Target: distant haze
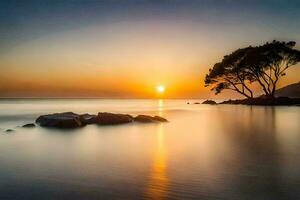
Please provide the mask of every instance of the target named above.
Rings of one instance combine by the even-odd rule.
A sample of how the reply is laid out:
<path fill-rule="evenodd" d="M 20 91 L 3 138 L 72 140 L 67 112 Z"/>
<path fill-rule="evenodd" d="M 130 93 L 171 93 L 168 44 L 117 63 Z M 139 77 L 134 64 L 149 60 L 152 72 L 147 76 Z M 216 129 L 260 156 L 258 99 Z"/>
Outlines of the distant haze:
<path fill-rule="evenodd" d="M 287 41 L 293 40 L 298 43 L 296 48 L 300 49 L 300 1 L 260 0 L 247 0 L 243 1 L 225 0 L 187 0 L 139 1 L 133 0 L 123 1 L 119 0 L 103 1 L 76 0 L 62 1 L 57 0 L 49 1 L 8 1 L 2 0 L 0 4 L 0 97 L 90 97 L 113 98 L 215 98 L 214 94 L 209 89 L 204 87 L 203 79 L 208 70 L 225 55 L 236 49 L 251 45 L 257 45 L 274 39 Z M 280 87 L 299 81 L 300 65 L 291 68 L 280 83 Z M 157 95 L 155 89 L 157 85 L 163 85 L 167 88 L 162 96 Z M 216 97 L 221 98 L 238 97 L 231 93 L 227 92 Z"/>

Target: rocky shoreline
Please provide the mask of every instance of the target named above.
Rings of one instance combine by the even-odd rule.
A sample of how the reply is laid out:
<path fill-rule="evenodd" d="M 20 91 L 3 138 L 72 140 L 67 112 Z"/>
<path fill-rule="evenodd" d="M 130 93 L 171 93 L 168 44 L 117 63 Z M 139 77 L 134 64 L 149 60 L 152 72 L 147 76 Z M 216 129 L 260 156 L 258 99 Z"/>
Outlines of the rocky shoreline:
<path fill-rule="evenodd" d="M 231 104 L 235 105 L 238 104 L 245 105 L 249 105 L 268 106 L 300 106 L 300 98 L 279 97 L 273 98 L 269 98 L 260 97 L 256 98 L 248 99 L 234 100 L 230 100 L 224 101 L 218 104 Z"/>
<path fill-rule="evenodd" d="M 100 112 L 96 115 L 86 114 L 78 114 L 71 112 L 65 112 L 63 113 L 58 113 L 43 115 L 39 116 L 36 120 L 36 123 L 43 127 L 49 127 L 66 129 L 75 128 L 79 128 L 90 124 L 105 125 L 114 125 L 130 123 L 134 122 L 147 123 L 164 122 L 168 122 L 168 120 L 159 116 L 139 115 L 135 117 L 128 114 L 121 114 L 104 112 Z M 26 127 L 32 127 L 32 125 L 23 125 Z"/>
<path fill-rule="evenodd" d="M 300 98 L 279 97 L 271 98 L 267 98 L 263 96 L 255 98 L 247 99 L 228 100 L 218 103 L 213 100 L 206 100 L 201 103 L 202 104 L 217 105 L 222 104 L 241 105 L 248 105 L 267 106 L 300 106 Z M 195 102 L 192 104 L 200 104 L 200 102 Z M 187 104 L 190 104 L 190 102 L 187 102 Z"/>

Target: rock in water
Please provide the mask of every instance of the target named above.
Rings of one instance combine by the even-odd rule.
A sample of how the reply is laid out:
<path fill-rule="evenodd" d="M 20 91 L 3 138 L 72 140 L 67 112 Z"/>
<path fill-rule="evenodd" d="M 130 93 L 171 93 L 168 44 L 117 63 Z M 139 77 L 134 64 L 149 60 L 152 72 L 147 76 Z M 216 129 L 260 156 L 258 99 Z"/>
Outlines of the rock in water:
<path fill-rule="evenodd" d="M 168 122 L 168 120 L 162 117 L 158 116 L 154 116 L 154 120 L 156 121 L 163 122 Z"/>
<path fill-rule="evenodd" d="M 94 124 L 98 123 L 98 119 L 97 115 L 86 114 L 82 114 L 81 116 L 80 114 L 80 121 L 84 124 Z"/>
<path fill-rule="evenodd" d="M 41 116 L 36 119 L 36 123 L 43 127 L 67 128 L 76 128 L 81 127 L 88 124 L 111 125 L 115 125 L 119 124 L 130 123 L 134 121 L 146 123 L 149 122 L 167 122 L 166 119 L 159 116 L 154 116 L 154 117 L 146 115 L 140 115 L 134 118 L 130 115 L 126 114 L 119 114 L 103 112 L 99 112 L 98 115 L 83 114 L 81 115 L 71 112 L 66 112 L 64 113 L 59 113 L 44 115 Z M 35 124 L 27 124 L 22 127 L 33 127 Z"/>
<path fill-rule="evenodd" d="M 12 129 L 8 129 L 4 132 L 14 132 L 14 130 Z"/>
<path fill-rule="evenodd" d="M 84 125 L 80 120 L 80 115 L 76 114 L 72 112 L 66 112 L 64 113 L 58 113 L 46 115 L 43 115 L 37 118 L 36 123 L 37 123 L 41 126 L 46 127 L 67 128 L 76 128 L 81 127 Z"/>
<path fill-rule="evenodd" d="M 222 104 L 236 104 L 249 105 L 253 105 L 272 106 L 285 106 L 289 105 L 289 106 L 293 105 L 295 106 L 300 105 L 300 98 L 279 97 L 275 98 L 267 98 L 264 96 L 262 96 L 260 97 L 249 99 L 231 100 L 230 100 L 219 103 Z"/>
<path fill-rule="evenodd" d="M 201 103 L 203 104 L 207 104 L 214 105 L 218 104 L 214 101 L 212 100 L 207 100 L 203 102 Z"/>
<path fill-rule="evenodd" d="M 108 125 L 121 124 L 133 122 L 133 117 L 131 115 L 125 114 L 118 114 L 103 112 L 99 112 L 98 115 L 98 121 L 97 123 L 101 125 Z"/>
<path fill-rule="evenodd" d="M 154 116 L 154 117 L 147 115 L 139 115 L 133 119 L 135 120 L 135 121 L 144 123 L 159 122 L 166 122 L 169 120 L 166 120 L 166 119 L 159 116 Z"/>
<path fill-rule="evenodd" d="M 27 128 L 31 128 L 35 127 L 35 124 L 31 123 L 27 124 L 26 124 L 21 127 Z"/>
<path fill-rule="evenodd" d="M 152 116 L 144 115 L 139 115 L 135 117 L 134 120 L 138 122 L 147 123 L 155 122 L 154 121 L 154 120 Z"/>

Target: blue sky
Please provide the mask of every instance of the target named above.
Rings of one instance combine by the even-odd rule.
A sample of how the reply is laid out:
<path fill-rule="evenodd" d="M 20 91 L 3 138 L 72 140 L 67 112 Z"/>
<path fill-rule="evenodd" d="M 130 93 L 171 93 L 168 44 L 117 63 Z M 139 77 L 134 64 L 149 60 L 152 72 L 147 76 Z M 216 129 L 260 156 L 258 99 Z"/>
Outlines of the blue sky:
<path fill-rule="evenodd" d="M 294 0 L 284 1 L 286 0 L 186 0 L 83 0 L 24 0 L 2 0 L 0 3 L 0 24 L 1 44 L 9 46 L 15 42 L 20 42 L 51 33 L 75 29 L 79 27 L 102 23 L 111 23 L 123 20 L 143 20 L 151 18 L 172 20 L 173 19 L 178 19 L 198 21 L 215 24 L 250 24 L 257 23 L 257 26 L 267 27 L 271 30 L 277 29 L 280 32 L 295 31 L 299 34 L 300 16 L 299 10 L 300 6 L 300 1 Z"/>

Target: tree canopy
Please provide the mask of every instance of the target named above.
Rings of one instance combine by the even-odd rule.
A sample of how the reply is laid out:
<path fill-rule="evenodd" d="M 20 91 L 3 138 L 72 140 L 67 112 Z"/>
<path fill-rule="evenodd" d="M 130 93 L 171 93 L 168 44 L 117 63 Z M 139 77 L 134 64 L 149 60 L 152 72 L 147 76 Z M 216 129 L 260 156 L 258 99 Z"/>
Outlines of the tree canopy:
<path fill-rule="evenodd" d="M 274 95 L 278 81 L 282 76 L 286 75 L 286 70 L 300 61 L 300 51 L 294 49 L 296 43 L 294 41 L 286 42 L 275 41 L 259 46 L 252 47 L 251 46 L 237 50 L 229 55 L 224 56 L 221 62 L 215 64 L 209 71 L 205 78 L 205 86 L 211 86 L 216 95 L 226 89 L 233 90 L 243 95 L 248 98 L 253 98 L 253 92 L 250 86 L 252 82 L 257 82 L 266 96 L 270 97 L 274 97 Z"/>

